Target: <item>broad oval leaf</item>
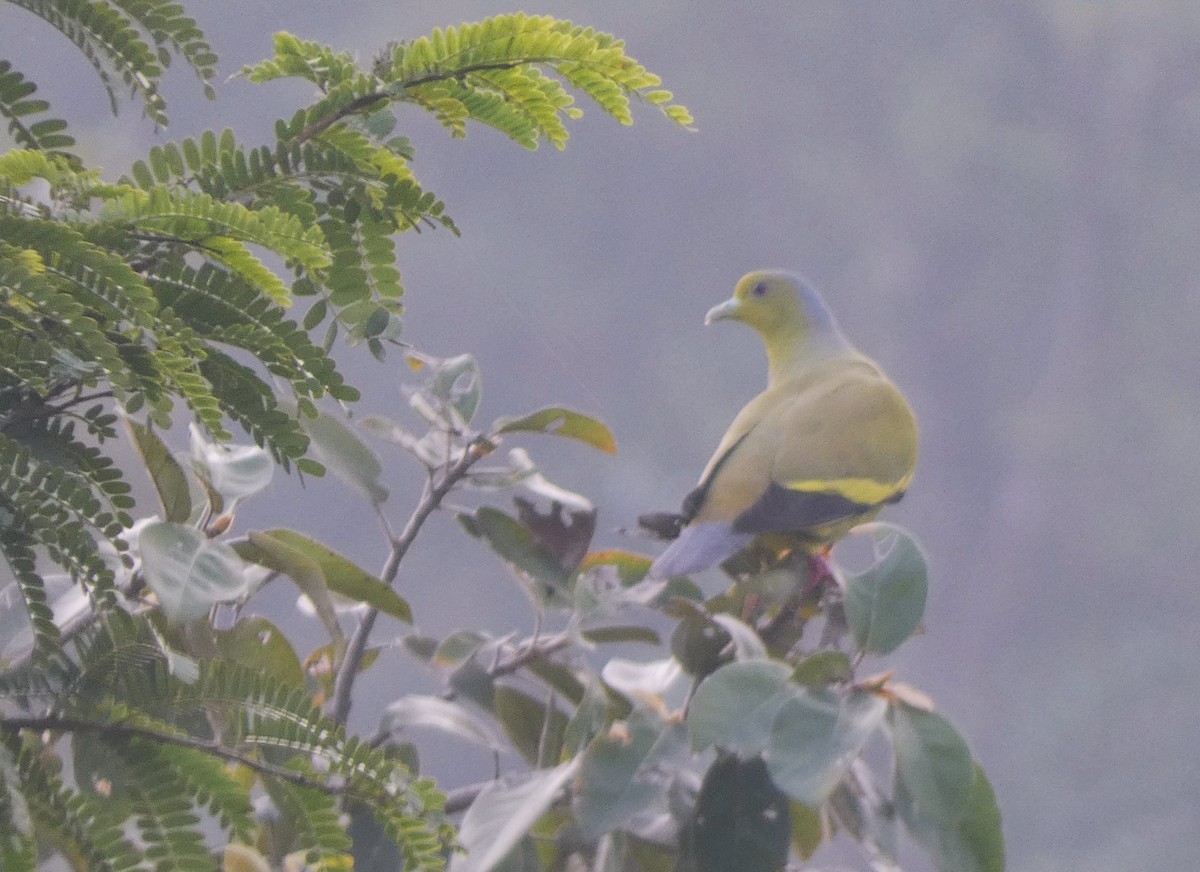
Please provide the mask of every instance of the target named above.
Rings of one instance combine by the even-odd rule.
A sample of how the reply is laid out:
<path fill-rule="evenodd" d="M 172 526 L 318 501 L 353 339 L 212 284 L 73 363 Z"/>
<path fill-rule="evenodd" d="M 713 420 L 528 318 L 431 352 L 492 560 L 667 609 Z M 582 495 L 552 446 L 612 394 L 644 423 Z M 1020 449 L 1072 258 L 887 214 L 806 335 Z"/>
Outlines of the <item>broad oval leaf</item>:
<path fill-rule="evenodd" d="M 167 522 L 154 522 L 143 527 L 138 538 L 138 546 L 147 583 L 154 592 L 166 616 L 173 621 L 188 621 L 203 618 L 215 604 L 235 600 L 247 591 L 248 585 L 244 564 L 235 551 L 223 543 L 210 539 L 194 528 Z"/>
<path fill-rule="evenodd" d="M 796 664 L 792 674 L 792 681 L 800 685 L 813 688 L 821 688 L 838 681 L 848 681 L 853 675 L 853 668 L 851 660 L 844 652 L 833 650 L 822 650 L 806 656 Z"/>
<path fill-rule="evenodd" d="M 898 526 L 880 523 L 870 525 L 876 541 L 877 560 L 871 567 L 848 580 L 845 596 L 844 607 L 856 643 L 861 651 L 878 654 L 887 654 L 894 650 L 918 629 L 924 612 L 928 586 L 928 574 L 926 561 L 916 541 Z"/>
<path fill-rule="evenodd" d="M 687 754 L 682 730 L 678 724 L 670 723 L 645 710 L 634 711 L 628 719 L 593 739 L 582 756 L 582 764 L 575 793 L 575 809 L 578 822 L 585 834 L 597 838 L 618 828 L 665 796 L 670 783 L 670 776 L 681 764 L 672 762 L 680 753 Z"/>
<path fill-rule="evenodd" d="M 438 644 L 432 653 L 432 665 L 439 667 L 456 666 L 474 656 L 486 646 L 492 645 L 495 640 L 491 636 L 479 631 L 460 630 L 450 634 Z"/>
<path fill-rule="evenodd" d="M 367 605 L 406 623 L 412 623 L 411 606 L 392 588 L 376 576 L 362 569 L 339 553 L 320 543 L 290 529 L 274 529 L 265 534 L 307 557 L 319 566 L 329 589 L 335 594 Z"/>
<path fill-rule="evenodd" d="M 380 483 L 382 467 L 376 454 L 338 417 L 323 411 L 315 419 L 299 414 L 298 423 L 311 440 L 311 450 L 323 464 L 344 482 L 362 493 L 375 505 L 383 504 L 388 498 L 388 490 Z"/>
<path fill-rule="evenodd" d="M 215 632 L 217 656 L 228 661 L 254 664 L 255 668 L 268 673 L 285 686 L 304 688 L 305 680 L 304 669 L 290 641 L 271 621 L 258 615 L 240 620 L 231 629 Z"/>
<path fill-rule="evenodd" d="M 607 662 L 601 672 L 601 678 L 610 687 L 630 699 L 658 699 L 667 704 L 668 698 L 673 699 L 683 691 L 682 680 L 684 673 L 677 660 L 672 657 L 646 663 L 615 657 Z"/>
<path fill-rule="evenodd" d="M 486 786 L 465 814 L 458 836 L 465 853 L 454 854 L 450 864 L 450 872 L 490 872 L 500 864 L 555 801 L 566 784 L 575 774 L 579 765 L 579 757 L 552 769 L 539 770 L 513 777 L 499 779 Z"/>
<path fill-rule="evenodd" d="M 774 723 L 766 756 L 767 765 L 776 784 L 792 797 L 810 806 L 819 807 L 843 778 L 870 736 L 883 720 L 887 707 L 884 701 L 869 693 L 853 692 L 844 696 L 830 691 L 800 691 L 781 708 Z"/>
<path fill-rule="evenodd" d="M 344 640 L 334 603 L 330 595 L 326 580 L 318 563 L 286 543 L 268 534 L 251 531 L 247 536 L 248 542 L 238 546 L 238 553 L 246 559 L 292 578 L 299 589 L 305 594 L 336 645 L 340 648 Z"/>
<path fill-rule="evenodd" d="M 401 698 L 388 705 L 381 719 L 380 732 L 386 735 L 413 727 L 431 727 L 457 736 L 492 750 L 499 751 L 504 747 L 499 739 L 485 723 L 465 708 L 453 702 L 436 697 L 423 695 L 410 695 Z"/>
<path fill-rule="evenodd" d="M 600 420 L 564 407 L 548 407 L 523 416 L 501 418 L 494 422 L 491 432 L 498 436 L 506 433 L 521 432 L 547 433 L 577 440 L 610 454 L 616 453 L 617 448 L 615 438 L 605 424 Z"/>
<path fill-rule="evenodd" d="M 975 766 L 968 746 L 956 729 L 944 718 L 935 712 L 900 703 L 892 707 L 889 717 L 896 763 L 897 795 L 902 791 L 908 797 L 906 821 L 912 829 L 930 827 L 942 829 L 956 824 L 964 815 L 969 805 L 975 773 Z"/>
<path fill-rule="evenodd" d="M 971 790 L 962 818 L 951 826 L 937 829 L 914 828 L 915 836 L 931 851 L 940 872 L 1005 872 L 1005 855 L 1000 813 L 993 789 L 980 766 L 975 764 Z M 897 797 L 902 815 L 907 815 L 905 807 L 908 797 L 903 794 Z"/>
<path fill-rule="evenodd" d="M 791 671 L 786 664 L 767 660 L 754 660 L 730 663 L 716 670 L 699 685 L 689 705 L 687 719 L 688 732 L 693 750 L 702 751 L 714 744 L 745 756 L 759 753 L 768 746 L 775 720 L 782 708 L 797 692 L 789 682 Z"/>

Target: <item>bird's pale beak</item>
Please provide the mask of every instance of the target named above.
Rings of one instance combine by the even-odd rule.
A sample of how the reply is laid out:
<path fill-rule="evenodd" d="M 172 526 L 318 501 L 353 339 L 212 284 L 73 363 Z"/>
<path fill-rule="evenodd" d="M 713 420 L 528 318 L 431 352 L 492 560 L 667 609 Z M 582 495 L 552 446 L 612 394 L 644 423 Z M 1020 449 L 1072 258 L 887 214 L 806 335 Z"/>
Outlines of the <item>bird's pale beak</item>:
<path fill-rule="evenodd" d="M 707 312 L 705 319 L 705 325 L 710 326 L 714 321 L 735 317 L 741 307 L 741 300 L 735 297 L 733 297 L 714 307 Z"/>

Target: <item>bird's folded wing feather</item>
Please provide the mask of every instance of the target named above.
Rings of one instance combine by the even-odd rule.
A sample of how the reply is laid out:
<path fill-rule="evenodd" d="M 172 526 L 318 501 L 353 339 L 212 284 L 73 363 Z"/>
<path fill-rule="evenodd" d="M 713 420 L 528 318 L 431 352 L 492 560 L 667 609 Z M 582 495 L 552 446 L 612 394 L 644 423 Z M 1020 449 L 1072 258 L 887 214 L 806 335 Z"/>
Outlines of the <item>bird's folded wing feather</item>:
<path fill-rule="evenodd" d="M 866 360 L 847 361 L 841 371 L 824 372 L 819 382 L 802 381 L 765 392 L 747 408 L 757 419 L 723 455 L 714 457 L 703 485 L 706 497 L 695 518 L 697 522 L 724 520 L 740 533 L 800 531 L 863 515 L 901 496 L 910 481 L 916 454 L 916 431 L 910 409 L 894 386 Z"/>

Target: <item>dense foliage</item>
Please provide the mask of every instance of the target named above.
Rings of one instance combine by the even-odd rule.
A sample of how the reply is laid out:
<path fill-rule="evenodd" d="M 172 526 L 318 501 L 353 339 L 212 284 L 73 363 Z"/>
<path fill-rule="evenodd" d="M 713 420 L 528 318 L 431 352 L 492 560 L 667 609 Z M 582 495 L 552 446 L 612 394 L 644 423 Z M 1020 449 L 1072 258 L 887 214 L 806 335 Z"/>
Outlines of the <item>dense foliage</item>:
<path fill-rule="evenodd" d="M 7 569 L 0 606 L 0 869 L 31 870 L 56 855 L 77 869 L 212 869 L 220 852 L 226 869 L 298 868 L 545 869 L 777 869 L 843 831 L 880 863 L 895 862 L 897 817 L 946 870 L 1002 869 L 998 811 L 989 784 L 957 732 L 924 695 L 884 675 L 859 677 L 863 657 L 888 654 L 919 629 L 926 593 L 924 557 L 906 532 L 876 525 L 874 563 L 833 586 L 808 585 L 803 554 L 761 548 L 727 563 L 731 587 L 712 596 L 688 579 L 649 583 L 642 555 L 591 549 L 596 513 L 589 500 L 552 485 L 519 446 L 496 460 L 502 443 L 548 433 L 614 452 L 614 438 L 600 421 L 558 405 L 478 426 L 480 371 L 470 355 L 439 361 L 398 343 L 402 289 L 394 237 L 410 229 L 456 226 L 412 172 L 413 144 L 396 132 L 398 103 L 426 108 L 457 137 L 478 121 L 529 147 L 565 144 L 576 90 L 623 124 L 638 100 L 685 126 L 690 116 L 612 36 L 559 20 L 516 13 L 389 46 L 366 68 L 327 46 L 279 33 L 274 57 L 241 71 L 253 83 L 298 77 L 317 89 L 315 102 L 276 124 L 273 144 L 247 146 L 229 129 L 158 147 L 114 182 L 79 160 L 66 126 L 12 63 L 0 60 L 0 109 L 16 147 L 0 155 L 0 543 Z M 515 515 L 494 506 L 456 510 L 465 531 L 495 550 L 544 618 L 526 639 L 472 627 L 439 639 L 408 633 L 403 646 L 446 679 L 447 694 L 393 700 L 369 740 L 345 734 L 356 678 L 380 653 L 370 640 L 380 614 L 410 623 L 411 609 L 391 583 L 425 520 L 459 489 L 514 492 Z M 19 2 L 82 49 L 114 101 L 122 84 L 157 124 L 168 121 L 159 86 L 164 65 L 182 59 L 209 89 L 217 60 L 196 24 L 174 2 L 98 2 L 87 5 Z M 234 509 L 292 466 L 311 476 L 333 470 L 377 509 L 390 555 L 378 576 L 296 530 L 239 531 Z M 379 458 L 336 411 L 358 399 L 330 355 L 340 338 L 383 359 L 391 347 L 423 376 L 409 393 L 418 428 L 378 417 L 360 421 L 368 432 L 411 455 L 428 476 L 403 527 L 393 527 Z M 425 776 L 405 730 L 431 726 L 522 762 L 446 799 Z M 257 590 L 273 578 L 290 578 L 322 621 L 330 640 L 303 658 L 270 620 L 249 611 Z M 606 644 L 660 646 L 663 621 L 674 626 L 665 652 L 647 662 L 602 656 Z M 191 455 L 175 456 L 167 446 L 180 404 L 193 422 Z M 155 486 L 158 508 L 135 505 L 126 473 L 140 464 Z M 863 754 L 885 736 L 889 787 Z M 117 441 L 132 445 L 140 462 L 117 463 Z M 234 445 L 230 423 L 255 442 Z"/>

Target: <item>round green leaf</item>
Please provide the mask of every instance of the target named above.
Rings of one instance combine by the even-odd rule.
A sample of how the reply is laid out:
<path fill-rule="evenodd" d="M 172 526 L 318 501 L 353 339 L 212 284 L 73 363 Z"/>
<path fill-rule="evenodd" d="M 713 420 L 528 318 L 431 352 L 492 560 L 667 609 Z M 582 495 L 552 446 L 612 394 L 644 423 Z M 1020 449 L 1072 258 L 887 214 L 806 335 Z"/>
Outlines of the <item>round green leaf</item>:
<path fill-rule="evenodd" d="M 961 818 L 953 823 L 939 825 L 933 822 L 916 819 L 910 793 L 901 785 L 897 785 L 895 801 L 901 816 L 915 836 L 930 852 L 940 872 L 1004 872 L 1004 848 L 1000 814 L 992 787 L 978 764 L 974 764 L 974 773 L 969 796 Z"/>
<path fill-rule="evenodd" d="M 143 527 L 137 540 L 146 581 L 157 597 L 164 612 L 171 621 L 189 621 L 205 617 L 215 604 L 236 599 L 246 593 L 248 586 L 243 563 L 233 549 L 223 543 L 209 539 L 196 529 L 175 523 L 155 522 Z"/>
<path fill-rule="evenodd" d="M 546 705 L 535 697 L 505 685 L 497 685 L 494 690 L 493 707 L 494 713 L 514 747 L 532 766 L 558 759 L 568 718 L 561 710 Z"/>
<path fill-rule="evenodd" d="M 832 650 L 821 650 L 807 656 L 797 663 L 792 674 L 792 681 L 800 685 L 813 688 L 822 688 L 834 682 L 850 680 L 854 672 L 850 658 L 843 652 Z"/>
<path fill-rule="evenodd" d="M 877 560 L 869 569 L 850 578 L 847 584 L 844 605 L 849 624 L 859 649 L 868 653 L 887 654 L 894 650 L 918 629 L 924 612 L 928 586 L 927 564 L 921 551 L 914 539 L 895 525 L 873 524 L 872 529 L 876 539 Z"/>
<path fill-rule="evenodd" d="M 886 713 L 886 703 L 870 693 L 854 692 L 844 695 L 825 690 L 802 691 L 781 708 L 774 722 L 766 755 L 767 766 L 776 784 L 792 797 L 810 806 L 820 806 L 840 781 Z"/>
<path fill-rule="evenodd" d="M 767 746 L 776 717 L 785 704 L 794 697 L 796 691 L 789 681 L 791 670 L 784 664 L 767 660 L 752 660 L 730 663 L 713 672 L 699 685 L 688 708 L 687 725 L 692 748 L 699 752 L 713 745 L 745 755 L 756 754 Z"/>

